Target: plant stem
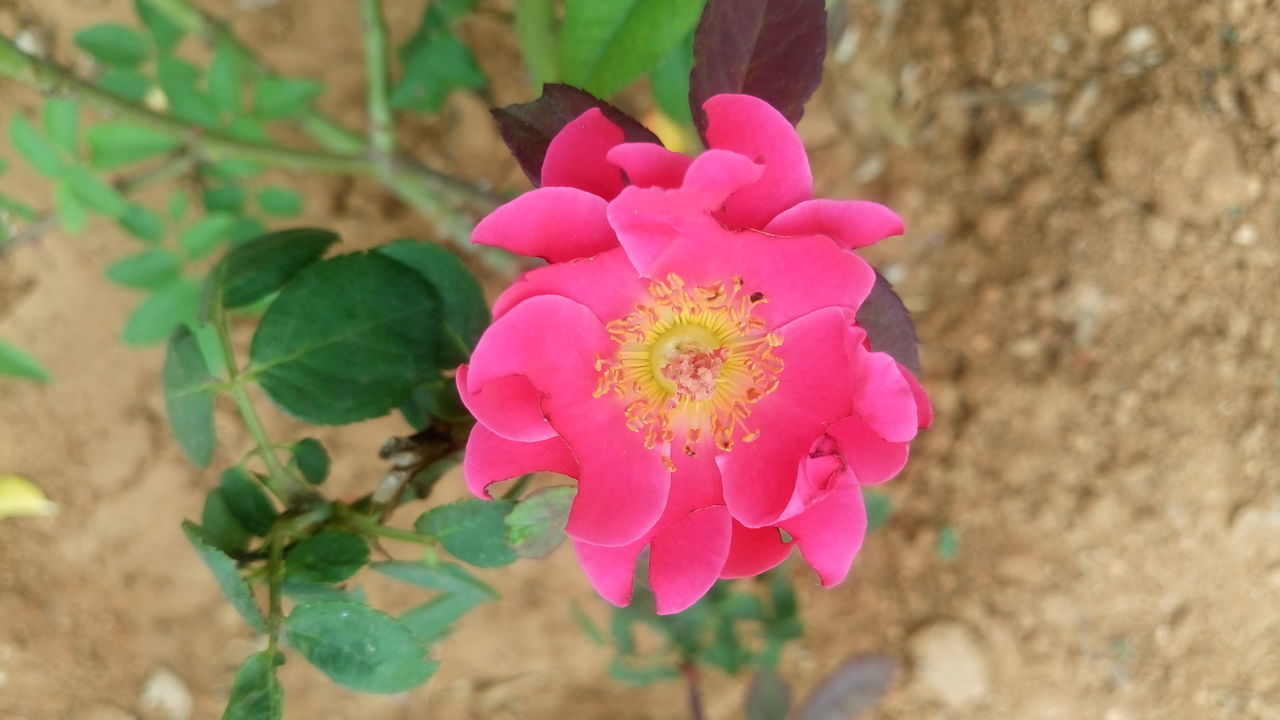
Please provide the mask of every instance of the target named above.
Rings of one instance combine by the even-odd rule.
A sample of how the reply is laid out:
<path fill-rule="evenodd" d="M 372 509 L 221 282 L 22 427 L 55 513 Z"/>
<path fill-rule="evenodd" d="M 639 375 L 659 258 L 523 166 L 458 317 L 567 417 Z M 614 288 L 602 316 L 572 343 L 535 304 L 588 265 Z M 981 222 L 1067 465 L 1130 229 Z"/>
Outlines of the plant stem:
<path fill-rule="evenodd" d="M 283 558 L 284 532 L 278 523 L 268 538 L 269 548 L 269 554 L 266 569 L 269 601 L 267 618 L 268 636 L 268 653 L 273 659 L 278 641 L 279 630 L 283 615 L 281 596 L 281 580 L 283 565 Z"/>
<path fill-rule="evenodd" d="M 394 150 L 394 123 L 388 96 L 388 47 L 387 32 L 379 0 L 360 0 L 362 22 L 364 34 L 365 60 L 370 128 L 369 135 L 374 161 L 383 173 L 387 172 Z"/>
<path fill-rule="evenodd" d="M 424 545 L 435 545 L 435 539 L 412 531 L 382 525 L 375 519 L 339 503 L 335 503 L 335 510 L 340 521 L 352 529 L 362 533 L 381 537 Z"/>
<path fill-rule="evenodd" d="M 681 666 L 681 672 L 686 682 L 688 699 L 690 708 L 690 716 L 692 720 L 705 720 L 705 715 L 699 683 L 699 675 L 696 665 L 690 660 Z"/>

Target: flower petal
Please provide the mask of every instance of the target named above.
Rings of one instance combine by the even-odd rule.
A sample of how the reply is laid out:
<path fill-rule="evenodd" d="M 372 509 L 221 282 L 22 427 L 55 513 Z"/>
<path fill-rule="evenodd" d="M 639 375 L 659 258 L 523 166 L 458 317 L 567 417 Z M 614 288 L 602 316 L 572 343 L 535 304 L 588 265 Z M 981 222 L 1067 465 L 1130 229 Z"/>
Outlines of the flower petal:
<path fill-rule="evenodd" d="M 900 366 L 900 370 L 911 389 L 916 402 L 919 427 L 922 429 L 931 427 L 933 420 L 933 408 L 926 392 L 916 376 L 907 368 Z"/>
<path fill-rule="evenodd" d="M 609 151 L 625 140 L 623 130 L 606 118 L 599 108 L 592 108 L 567 124 L 550 142 L 542 168 L 541 180 L 544 187 L 563 186 L 581 189 L 611 201 L 624 186 L 621 169 L 606 160 Z"/>
<path fill-rule="evenodd" d="M 831 426 L 827 432 L 838 443 L 839 453 L 852 471 L 858 482 L 864 485 L 872 485 L 884 482 L 898 474 L 906 464 L 909 452 L 908 443 L 886 441 L 857 415 L 843 419 Z"/>
<path fill-rule="evenodd" d="M 611 148 L 607 155 L 607 160 L 621 168 L 631 186 L 642 187 L 678 188 L 682 183 L 684 176 L 692 161 L 691 157 L 675 152 L 655 143 L 622 143 Z"/>
<path fill-rule="evenodd" d="M 793 546 L 782 541 L 781 536 L 776 527 L 749 528 L 734 520 L 729 553 L 720 576 L 728 579 L 750 577 L 757 575 L 775 567 L 787 558 Z"/>
<path fill-rule="evenodd" d="M 845 247 L 852 249 L 871 245 L 885 238 L 902 234 L 904 229 L 902 220 L 895 212 L 880 204 L 864 201 L 841 201 L 825 199 L 815 199 L 800 203 L 784 211 L 773 219 L 764 229 L 768 233 L 785 236 L 806 235 L 825 235 Z"/>
<path fill-rule="evenodd" d="M 499 296 L 494 304 L 493 312 L 495 319 L 501 317 L 512 308 L 528 298 L 543 295 L 558 295 L 570 298 L 590 308 L 603 323 L 626 315 L 634 310 L 636 302 L 647 297 L 647 284 L 641 280 L 622 249 L 615 248 L 590 258 L 558 263 L 529 271 Z"/>
<path fill-rule="evenodd" d="M 861 343 L 863 332 L 850 324 L 854 313 L 844 308 L 826 308 L 805 316 L 777 330 L 783 342 L 774 352 L 785 364 L 776 390 L 750 406 L 750 414 L 745 421 L 748 427 L 760 429 L 760 436 L 751 442 L 736 441 L 731 451 L 716 458 L 722 473 L 726 503 L 733 517 L 747 527 L 771 526 L 788 513 L 801 509 L 788 507 L 795 491 L 798 474 L 814 443 L 824 434 L 827 426 L 851 414 L 853 386 L 848 354 Z"/>
<path fill-rule="evenodd" d="M 576 539 L 571 539 L 573 548 L 584 571 L 595 590 L 606 600 L 615 606 L 622 607 L 630 603 L 632 595 L 636 561 L 640 552 L 648 542 L 646 538 L 642 541 L 619 547 L 608 547 L 595 545 Z"/>
<path fill-rule="evenodd" d="M 609 224 L 606 212 L 607 203 L 595 194 L 571 187 L 544 187 L 523 194 L 496 209 L 477 224 L 471 237 L 474 243 L 499 247 L 521 255 L 541 258 L 553 263 L 591 256 L 617 246 L 617 238 Z"/>
<path fill-rule="evenodd" d="M 765 165 L 765 172 L 760 180 L 737 191 L 726 201 L 722 219 L 734 228 L 764 228 L 778 213 L 812 197 L 812 177 L 806 152 L 793 127 L 779 112 L 763 100 L 748 95 L 722 94 L 708 99 L 703 105 L 708 117 L 706 136 L 709 147 L 733 151 Z"/>
<path fill-rule="evenodd" d="M 895 360 L 887 354 L 859 348 L 854 361 L 855 410 L 865 422 L 886 440 L 894 442 L 904 442 L 914 438 L 920 426 L 919 414 L 914 393 Z"/>
<path fill-rule="evenodd" d="M 712 586 L 719 576 L 729 552 L 732 524 L 728 511 L 722 506 L 713 506 L 694 511 L 654 537 L 651 543 L 649 579 L 655 596 L 657 614 L 666 615 L 683 611 L 700 599 Z"/>
<path fill-rule="evenodd" d="M 578 475 L 578 466 L 568 447 L 560 437 L 554 437 L 538 442 L 516 442 L 503 438 L 481 424 L 476 424 L 470 433 L 463 461 L 463 471 L 468 489 L 478 497 L 489 498 L 488 486 L 522 475 L 535 472 L 553 472 L 572 477 Z"/>
<path fill-rule="evenodd" d="M 469 367 L 464 365 L 459 367 L 456 378 L 461 399 L 464 405 L 479 422 L 484 424 L 497 434 L 511 440 L 525 442 L 545 440 L 555 436 L 555 430 L 546 419 L 541 409 L 541 394 L 524 375 L 513 375 L 494 379 L 473 389 L 469 381 Z"/>
<path fill-rule="evenodd" d="M 802 555 L 817 573 L 824 587 L 830 587 L 843 581 L 847 575 L 853 559 L 860 548 L 866 532 L 866 510 L 859 486 L 848 482 L 801 514 L 778 524 L 793 537 Z"/>

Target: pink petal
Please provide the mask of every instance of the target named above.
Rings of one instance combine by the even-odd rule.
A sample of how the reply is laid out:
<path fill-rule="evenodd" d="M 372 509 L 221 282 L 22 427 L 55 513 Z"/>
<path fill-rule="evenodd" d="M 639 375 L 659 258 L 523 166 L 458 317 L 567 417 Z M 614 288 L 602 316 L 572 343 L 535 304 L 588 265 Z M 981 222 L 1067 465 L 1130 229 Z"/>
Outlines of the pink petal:
<path fill-rule="evenodd" d="M 700 599 L 716 581 L 724 565 L 729 549 L 732 523 L 727 510 L 720 505 L 694 511 L 654 537 L 651 544 L 649 580 L 655 596 L 657 614 L 666 615 L 683 611 Z"/>
<path fill-rule="evenodd" d="M 746 186 L 759 181 L 766 170 L 764 166 L 739 153 L 710 148 L 695 158 L 686 173 L 679 192 L 681 198 L 691 206 L 703 210 L 715 210 L 720 208 L 733 193 Z"/>
<path fill-rule="evenodd" d="M 565 126 L 550 142 L 542 167 L 541 180 L 543 187 L 563 186 L 581 189 L 609 200 L 613 199 L 623 187 L 622 171 L 606 160 L 609 151 L 624 141 L 624 132 L 616 125 L 607 119 L 598 108 L 592 108 Z"/>
<path fill-rule="evenodd" d="M 636 561 L 640 552 L 648 542 L 647 538 L 643 541 L 619 547 L 607 547 L 594 545 L 577 539 L 570 539 L 579 562 L 592 585 L 601 596 L 615 606 L 622 607 L 630 603 L 632 595 Z"/>
<path fill-rule="evenodd" d="M 920 426 L 916 399 L 911 387 L 894 359 L 885 353 L 873 352 L 860 348 L 854 363 L 855 410 L 865 422 L 886 440 L 894 442 L 908 441 L 915 436 Z"/>
<path fill-rule="evenodd" d="M 721 571 L 721 578 L 737 578 L 752 577 L 775 567 L 787 558 L 792 548 L 791 544 L 783 542 L 777 527 L 747 528 L 734 520 L 730 549 L 724 567 Z"/>
<path fill-rule="evenodd" d="M 773 219 L 765 228 L 765 232 L 783 236 L 806 235 L 824 235 L 851 249 L 871 245 L 885 238 L 902 234 L 904 229 L 902 220 L 896 213 L 880 204 L 864 201 L 841 201 L 825 199 L 816 199 L 802 202 L 784 211 Z"/>
<path fill-rule="evenodd" d="M 749 294 L 760 293 L 763 301 L 754 307 L 753 313 L 764 320 L 767 329 L 773 329 L 820 308 L 838 306 L 857 309 L 869 293 L 875 281 L 874 271 L 865 261 L 826 238 L 818 236 L 781 238 L 748 231 L 732 231 L 718 228 L 704 228 L 696 234 L 688 231 L 673 239 L 659 257 L 646 269 L 637 266 L 647 277 L 662 278 L 674 272 L 689 285 L 696 286 L 718 282 L 728 284 L 735 276 L 743 279 L 742 293 Z M 620 229 L 619 235 L 630 256 L 635 259 L 631 246 L 632 237 Z"/>
<path fill-rule="evenodd" d="M 493 312 L 495 318 L 500 318 L 513 307 L 528 298 L 543 295 L 560 295 L 574 300 L 590 308 L 603 323 L 627 315 L 634 310 L 636 302 L 647 297 L 647 283 L 641 280 L 622 249 L 615 248 L 591 258 L 559 263 L 531 270 L 518 280 L 495 300 Z"/>
<path fill-rule="evenodd" d="M 471 414 L 497 434 L 508 439 L 523 442 L 533 442 L 555 437 L 555 430 L 546 419 L 541 409 L 541 394 L 524 375 L 515 375 L 494 379 L 472 390 L 469 380 L 469 367 L 465 365 L 459 367 L 456 378 L 461 400 Z"/>
<path fill-rule="evenodd" d="M 857 415 L 843 419 L 828 428 L 828 433 L 838 444 L 840 453 L 858 481 L 864 485 L 872 485 L 884 482 L 898 474 L 906 464 L 909 452 L 909 443 L 886 441 Z"/>
<path fill-rule="evenodd" d="M 853 472 L 840 453 L 840 448 L 835 439 L 827 435 L 823 435 L 814 443 L 806 457 L 800 462 L 793 494 L 781 517 L 790 517 L 800 514 L 827 496 L 842 484 L 857 482 Z"/>
<path fill-rule="evenodd" d="M 538 442 L 516 442 L 503 438 L 480 424 L 476 424 L 470 433 L 463 462 L 463 471 L 468 489 L 478 497 L 490 498 L 487 486 L 522 475 L 535 472 L 553 472 L 572 477 L 578 475 L 578 466 L 564 441 L 559 436 Z"/>
<path fill-rule="evenodd" d="M 923 429 L 931 426 L 933 421 L 933 408 L 926 392 L 917 378 L 909 369 L 900 366 L 900 370 L 911 389 L 916 403 L 919 427 Z"/>
<path fill-rule="evenodd" d="M 853 312 L 840 308 L 825 308 L 805 316 L 778 329 L 783 343 L 774 351 L 785 363 L 777 389 L 754 404 L 745 422 L 749 428 L 759 429 L 761 435 L 752 442 L 736 442 L 731 451 L 718 457 L 727 505 L 734 518 L 749 528 L 774 524 L 787 513 L 795 491 L 798 474 L 816 440 L 824 434 L 827 426 L 850 414 L 853 388 L 849 360 L 852 346 L 861 344 L 862 330 L 851 326 Z"/>
<path fill-rule="evenodd" d="M 670 189 L 679 187 L 692 160 L 689 156 L 671 151 L 660 145 L 653 143 L 622 143 L 610 149 L 607 156 L 608 161 L 620 167 L 624 173 L 630 185 L 640 187 L 657 187 Z"/>
<path fill-rule="evenodd" d="M 723 94 L 710 98 L 703 105 L 708 117 L 706 138 L 711 148 L 734 151 L 765 165 L 765 172 L 760 180 L 737 191 L 725 204 L 723 219 L 730 227 L 762 229 L 780 212 L 812 197 L 812 176 L 804 147 L 791 124 L 775 109 L 763 100 L 747 95 Z"/>
<path fill-rule="evenodd" d="M 865 505 L 858 485 L 851 483 L 842 486 L 802 514 L 778 524 L 792 536 L 802 555 L 817 573 L 824 587 L 830 587 L 843 581 L 847 575 L 853 559 L 860 548 L 866 531 L 866 516 Z"/>
<path fill-rule="evenodd" d="M 523 194 L 496 209 L 477 224 L 471 237 L 474 243 L 499 247 L 521 255 L 542 258 L 552 263 L 592 256 L 617 246 L 617 238 L 607 219 L 605 200 L 594 194 L 570 187 L 543 187 Z"/>

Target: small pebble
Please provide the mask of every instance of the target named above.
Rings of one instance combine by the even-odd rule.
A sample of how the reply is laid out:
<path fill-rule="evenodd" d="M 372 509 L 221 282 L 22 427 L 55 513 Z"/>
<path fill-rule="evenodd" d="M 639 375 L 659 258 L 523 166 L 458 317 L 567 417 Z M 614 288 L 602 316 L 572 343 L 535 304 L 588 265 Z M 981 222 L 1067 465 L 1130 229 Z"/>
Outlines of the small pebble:
<path fill-rule="evenodd" d="M 1123 18 L 1117 9 L 1108 2 L 1096 2 L 1089 8 L 1087 17 L 1089 29 L 1095 36 L 1106 39 L 1117 35 L 1123 27 Z"/>
<path fill-rule="evenodd" d="M 1258 230 L 1253 224 L 1245 223 L 1235 230 L 1231 237 L 1232 243 L 1242 246 L 1251 246 L 1257 243 L 1258 235 Z"/>
<path fill-rule="evenodd" d="M 193 699 L 190 691 L 184 681 L 173 672 L 165 668 L 159 668 L 152 671 L 144 682 L 138 709 L 144 720 L 190 720 L 193 712 Z"/>
<path fill-rule="evenodd" d="M 1125 35 L 1122 41 L 1124 51 L 1131 55 L 1139 55 L 1146 52 L 1154 46 L 1157 40 L 1157 35 L 1151 27 L 1143 25 L 1132 28 Z"/>
<path fill-rule="evenodd" d="M 907 642 L 913 665 L 914 674 L 925 692 L 949 707 L 962 708 L 982 702 L 990 693 L 988 662 L 985 654 L 973 632 L 967 626 L 955 621 L 939 621 L 914 632 Z"/>

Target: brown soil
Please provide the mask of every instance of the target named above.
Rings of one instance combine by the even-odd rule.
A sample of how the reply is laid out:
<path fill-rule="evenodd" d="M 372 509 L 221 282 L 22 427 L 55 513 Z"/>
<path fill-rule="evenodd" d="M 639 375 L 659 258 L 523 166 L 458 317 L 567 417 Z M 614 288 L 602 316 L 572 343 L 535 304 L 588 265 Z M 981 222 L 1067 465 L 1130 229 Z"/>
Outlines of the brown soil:
<path fill-rule="evenodd" d="M 876 718 L 1280 718 L 1280 475 L 1280 318 L 1280 179 L 1280 4 L 1273 0 L 947 0 L 943 2 L 850 2 L 849 27 L 837 36 L 826 79 L 801 128 L 812 152 L 821 196 L 880 198 L 904 214 L 911 232 L 874 252 L 916 313 L 938 417 L 904 476 L 887 487 L 897 507 L 890 525 L 870 538 L 848 583 L 829 592 L 800 576 L 809 634 L 786 654 L 783 671 L 803 693 L 850 654 L 875 650 L 901 658 L 905 669 Z M 104 720 L 143 716 L 142 686 L 165 668 L 190 690 L 196 718 L 216 717 L 235 665 L 255 645 L 181 538 L 177 520 L 195 515 L 215 477 L 186 466 L 166 434 L 157 384 L 161 352 L 126 350 L 115 337 L 135 297 L 102 279 L 104 264 L 130 250 L 130 241 L 103 224 L 75 240 L 55 232 L 0 259 L 0 334 L 45 358 L 58 380 L 48 387 L 0 382 L 0 471 L 31 476 L 63 507 L 56 519 L 0 522 L 0 716 L 17 720 Z M 285 667 L 289 718 L 684 718 L 682 687 L 625 688 L 606 679 L 607 653 L 587 643 L 567 615 L 571 598 L 603 614 L 565 551 L 488 575 L 506 598 L 471 615 L 444 649 L 442 671 L 424 689 L 387 699 L 340 691 L 300 660 Z M 221 4 L 216 9 L 282 69 L 327 79 L 325 105 L 354 126 L 362 105 L 355 3 Z M 418 153 L 474 178 L 515 186 L 520 181 L 476 99 L 457 97 L 438 121 L 412 121 L 402 136 Z M 310 193 L 308 222 L 334 226 L 356 245 L 427 232 L 424 223 L 369 183 L 282 175 Z M 128 16 L 126 0 L 7 0 L 0 3 L 3 30 L 34 24 L 66 58 L 72 31 L 95 20 Z M 361 488 L 380 473 L 373 449 L 400 426 L 390 419 L 322 434 L 338 458 L 334 476 Z M 508 29 L 483 17 L 467 29 L 485 48 L 499 103 L 528 99 Z M 739 717 L 742 681 L 711 675 L 706 690 L 711 718 Z M 18 167 L 3 178 L 5 192 L 47 206 L 47 187 Z M 0 88 L 7 113 L 36 107 L 35 94 L 7 83 Z M 229 412 L 222 420 L 224 464 L 246 446 Z M 959 554 L 949 563 L 936 552 L 938 532 L 949 522 L 959 534 Z M 397 36 L 410 31 L 417 2 L 389 2 Z M 375 585 L 374 599 L 403 604 L 408 598 Z M 281 437 L 296 428 L 274 417 Z"/>

